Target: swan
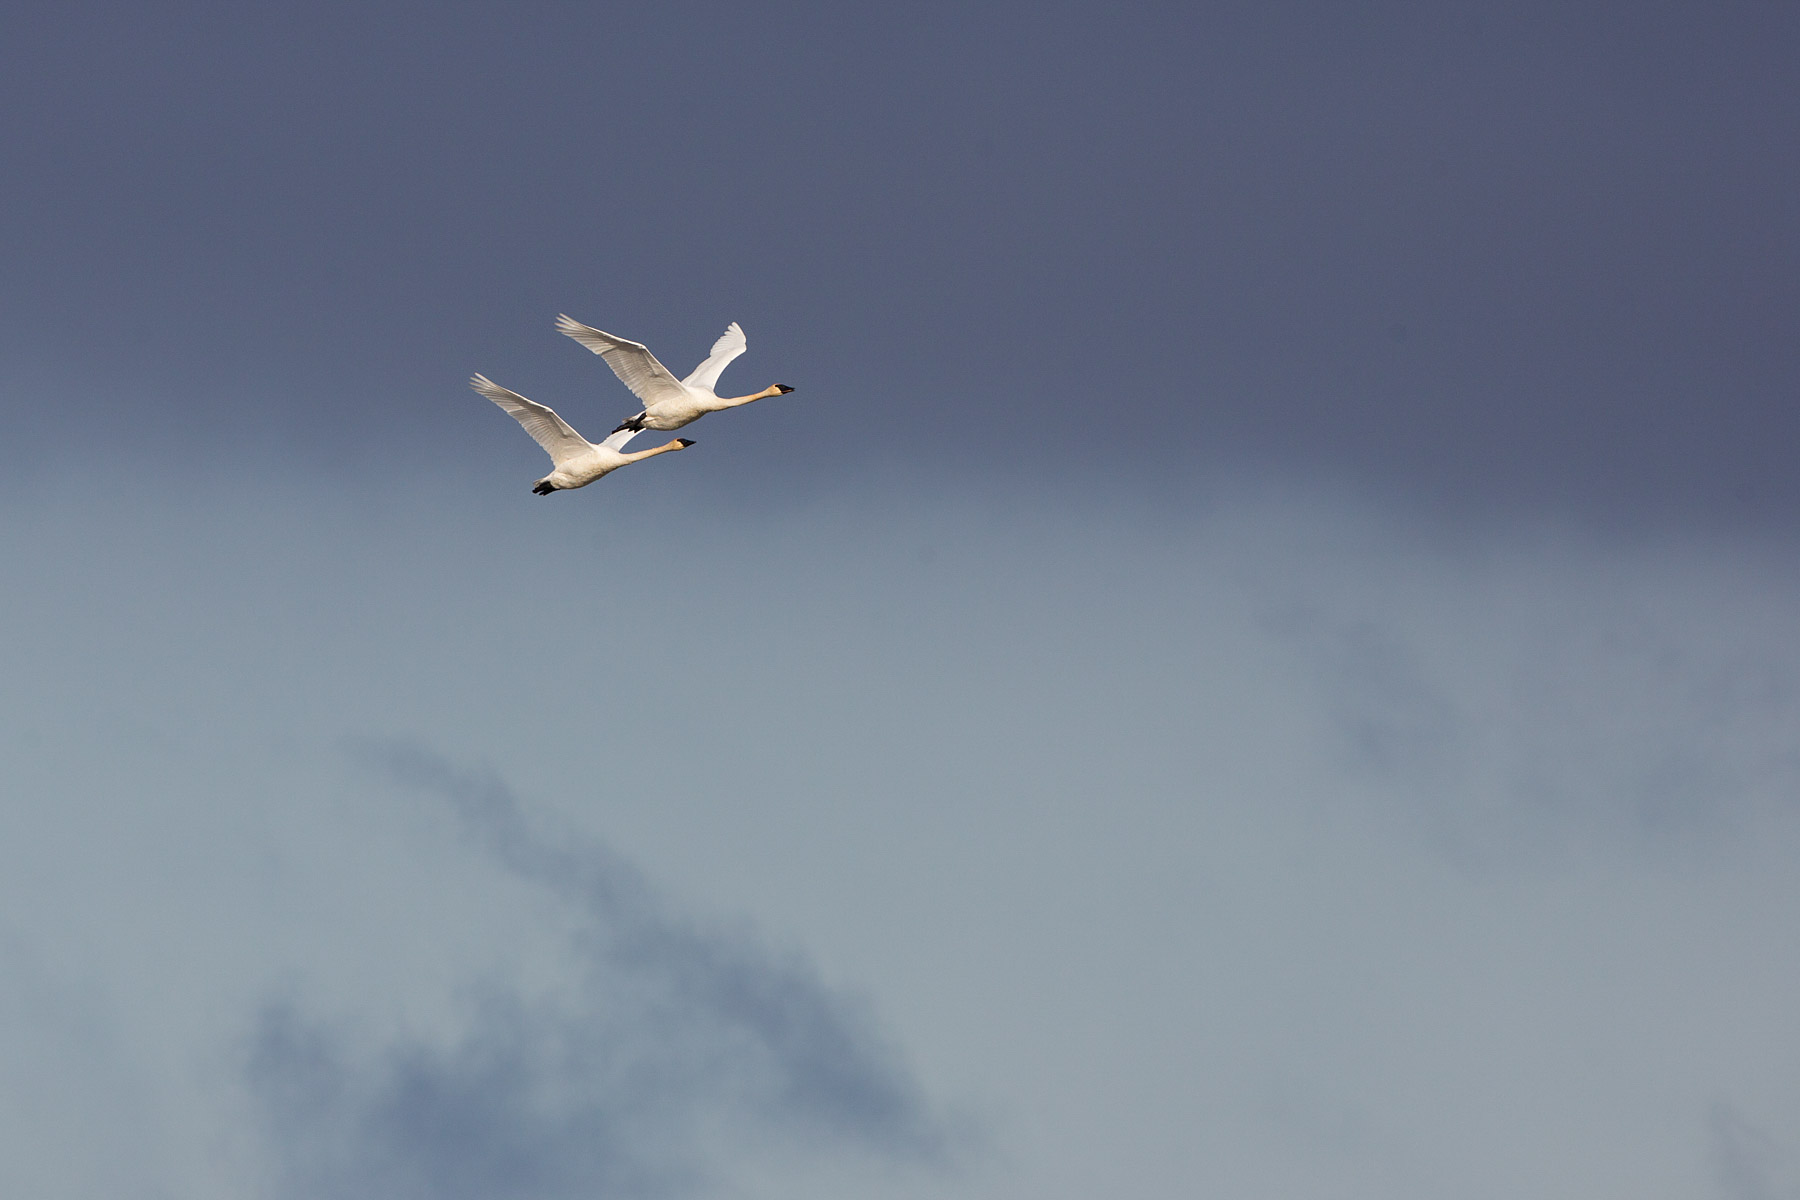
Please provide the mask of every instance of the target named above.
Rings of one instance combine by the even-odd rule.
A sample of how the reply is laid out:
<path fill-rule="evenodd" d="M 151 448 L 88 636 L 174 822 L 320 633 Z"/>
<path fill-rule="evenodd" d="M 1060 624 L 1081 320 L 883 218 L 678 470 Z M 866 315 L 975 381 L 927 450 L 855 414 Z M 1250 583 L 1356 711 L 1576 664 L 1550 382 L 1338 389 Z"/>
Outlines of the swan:
<path fill-rule="evenodd" d="M 533 485 L 534 494 L 547 495 L 554 491 L 583 487 L 622 466 L 664 453 L 681 450 L 695 444 L 691 440 L 679 438 L 657 447 L 629 454 L 622 451 L 637 431 L 616 431 L 599 444 L 590 443 L 570 427 L 553 409 L 528 399 L 477 374 L 471 377 L 470 386 L 516 419 L 528 434 L 552 456 L 553 471 Z"/>
<path fill-rule="evenodd" d="M 708 413 L 795 391 L 792 387 L 776 383 L 755 394 L 723 399 L 713 392 L 718 377 L 728 364 L 747 350 L 747 340 L 740 326 L 733 321 L 713 346 L 708 357 L 684 380 L 678 381 L 644 345 L 583 325 L 565 314 L 558 317 L 555 328 L 604 358 L 621 381 L 644 403 L 644 410 L 619 425 L 613 433 L 649 429 L 663 431 L 678 429 Z"/>

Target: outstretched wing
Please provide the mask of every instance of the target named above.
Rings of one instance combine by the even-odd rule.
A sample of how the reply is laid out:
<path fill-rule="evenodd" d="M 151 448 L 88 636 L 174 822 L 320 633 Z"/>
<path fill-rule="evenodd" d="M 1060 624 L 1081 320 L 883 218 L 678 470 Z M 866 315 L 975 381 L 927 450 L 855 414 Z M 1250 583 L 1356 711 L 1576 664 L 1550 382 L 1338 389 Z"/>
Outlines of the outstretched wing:
<path fill-rule="evenodd" d="M 747 350 L 747 340 L 741 328 L 736 322 L 731 322 L 724 334 L 714 343 L 709 356 L 682 382 L 687 386 L 713 390 L 721 373 L 729 363 Z"/>
<path fill-rule="evenodd" d="M 531 437 L 548 452 L 555 465 L 560 466 L 566 461 L 591 451 L 591 445 L 577 433 L 550 408 L 497 385 L 482 375 L 476 374 L 470 380 L 471 387 L 514 417 Z"/>
<path fill-rule="evenodd" d="M 626 444 L 638 435 L 640 430 L 627 430 L 616 430 L 599 444 L 603 448 L 622 453 Z"/>
<path fill-rule="evenodd" d="M 566 315 L 559 315 L 556 324 L 557 330 L 582 344 L 603 358 L 623 383 L 648 407 L 664 400 L 685 398 L 687 394 L 682 386 L 643 344 L 624 339 L 581 324 Z"/>

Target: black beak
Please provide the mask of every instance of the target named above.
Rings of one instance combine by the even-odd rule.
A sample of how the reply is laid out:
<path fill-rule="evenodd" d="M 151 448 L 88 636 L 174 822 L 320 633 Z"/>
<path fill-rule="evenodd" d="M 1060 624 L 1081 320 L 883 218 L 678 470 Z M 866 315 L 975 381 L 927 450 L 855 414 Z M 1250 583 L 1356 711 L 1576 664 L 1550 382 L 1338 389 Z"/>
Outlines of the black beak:
<path fill-rule="evenodd" d="M 775 386 L 781 394 L 785 394 L 793 392 L 795 389 L 791 386 L 780 384 L 776 384 Z"/>
<path fill-rule="evenodd" d="M 677 440 L 683 449 L 696 444 L 693 440 L 684 438 L 678 438 Z"/>

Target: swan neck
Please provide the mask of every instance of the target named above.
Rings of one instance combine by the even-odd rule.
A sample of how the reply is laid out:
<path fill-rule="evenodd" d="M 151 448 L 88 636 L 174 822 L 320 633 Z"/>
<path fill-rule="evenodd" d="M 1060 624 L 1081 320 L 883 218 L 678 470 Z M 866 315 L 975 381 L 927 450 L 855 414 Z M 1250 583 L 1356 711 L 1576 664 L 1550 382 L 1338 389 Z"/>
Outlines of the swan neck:
<path fill-rule="evenodd" d="M 626 453 L 622 456 L 628 461 L 634 462 L 682 448 L 678 440 L 637 452 Z"/>
<path fill-rule="evenodd" d="M 771 387 L 754 394 L 739 397 L 722 399 L 720 402 L 722 407 L 735 407 L 747 404 L 768 397 L 779 394 L 777 389 Z"/>

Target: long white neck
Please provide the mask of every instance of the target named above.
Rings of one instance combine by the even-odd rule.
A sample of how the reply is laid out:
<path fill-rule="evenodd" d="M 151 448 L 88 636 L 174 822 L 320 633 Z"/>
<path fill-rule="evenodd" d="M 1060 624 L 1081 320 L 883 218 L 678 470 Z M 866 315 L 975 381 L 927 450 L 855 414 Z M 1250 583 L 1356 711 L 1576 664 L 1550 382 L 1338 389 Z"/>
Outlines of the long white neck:
<path fill-rule="evenodd" d="M 680 439 L 675 439 L 665 444 L 637 452 L 626 453 L 621 456 L 628 462 L 635 462 L 668 452 L 684 449 L 687 443 Z"/>
<path fill-rule="evenodd" d="M 778 386 L 773 385 L 755 394 L 732 398 L 720 398 L 718 402 L 721 408 L 726 408 L 744 405 L 765 398 L 782 394 Z"/>

